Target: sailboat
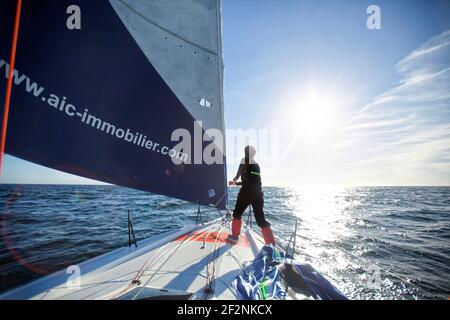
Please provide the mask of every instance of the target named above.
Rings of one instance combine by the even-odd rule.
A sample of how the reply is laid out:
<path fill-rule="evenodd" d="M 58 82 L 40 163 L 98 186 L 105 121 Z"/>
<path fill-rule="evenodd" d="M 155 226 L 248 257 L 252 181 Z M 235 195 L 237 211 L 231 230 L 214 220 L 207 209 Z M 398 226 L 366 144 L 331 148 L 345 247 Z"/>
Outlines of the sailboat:
<path fill-rule="evenodd" d="M 185 200 L 198 205 L 198 222 L 194 224 L 139 241 L 135 241 L 131 218 L 129 214 L 129 245 L 78 264 L 75 269 L 59 271 L 4 293 L 0 299 L 97 299 L 114 300 L 177 299 L 345 299 L 344 295 L 309 265 L 297 262 L 287 249 L 269 244 L 248 224 L 244 224 L 237 244 L 229 242 L 230 224 L 226 178 L 226 156 L 224 144 L 212 137 L 212 132 L 224 133 L 224 120 L 221 3 L 217 0 L 108 0 L 102 1 L 80 0 L 65 0 L 38 2 L 31 0 L 9 0 L 0 2 L 0 99 L 10 98 L 10 110 L 2 113 L 2 119 L 7 118 L 5 152 L 13 156 L 60 171 L 112 184 Z M 180 149 L 173 133 L 181 129 L 180 135 L 199 136 L 201 141 Z M 218 219 L 206 222 L 202 221 L 201 212 L 206 206 L 218 211 Z M 212 149 L 215 162 L 206 163 L 195 158 Z M 7 59 L 14 50 L 15 64 Z M 8 79 L 12 87 L 6 90 Z"/>

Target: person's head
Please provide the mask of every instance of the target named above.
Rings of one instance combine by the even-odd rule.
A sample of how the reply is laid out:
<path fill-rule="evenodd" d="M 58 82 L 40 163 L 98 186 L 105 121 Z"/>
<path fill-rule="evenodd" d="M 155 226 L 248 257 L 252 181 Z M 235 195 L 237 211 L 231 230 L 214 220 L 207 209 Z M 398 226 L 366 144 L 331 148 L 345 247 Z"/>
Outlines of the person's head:
<path fill-rule="evenodd" d="M 251 160 L 253 160 L 254 156 L 255 156 L 256 152 L 255 148 L 253 146 L 247 145 L 244 150 L 245 152 L 245 158 Z"/>

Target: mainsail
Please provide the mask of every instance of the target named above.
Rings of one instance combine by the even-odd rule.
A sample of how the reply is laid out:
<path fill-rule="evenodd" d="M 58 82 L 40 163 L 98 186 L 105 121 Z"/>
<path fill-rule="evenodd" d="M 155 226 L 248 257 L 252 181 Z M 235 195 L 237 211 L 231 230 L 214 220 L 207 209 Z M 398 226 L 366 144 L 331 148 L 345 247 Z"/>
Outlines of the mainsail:
<path fill-rule="evenodd" d="M 225 143 L 217 148 L 221 161 L 212 164 L 201 161 L 194 164 L 192 157 L 195 141 L 189 151 L 173 148 L 179 143 L 171 138 L 175 129 L 185 129 L 195 138 L 195 121 L 201 121 L 201 137 L 208 128 L 224 131 L 223 106 L 223 73 L 221 39 L 220 0 L 112 0 L 108 1 L 74 0 L 35 1 L 23 0 L 5 153 L 61 171 L 113 184 L 165 195 L 219 208 L 225 208 L 227 201 Z M 0 1 L 0 99 L 4 100 L 9 68 L 8 60 L 15 14 L 15 0 Z M 213 142 L 200 140 L 201 152 Z"/>

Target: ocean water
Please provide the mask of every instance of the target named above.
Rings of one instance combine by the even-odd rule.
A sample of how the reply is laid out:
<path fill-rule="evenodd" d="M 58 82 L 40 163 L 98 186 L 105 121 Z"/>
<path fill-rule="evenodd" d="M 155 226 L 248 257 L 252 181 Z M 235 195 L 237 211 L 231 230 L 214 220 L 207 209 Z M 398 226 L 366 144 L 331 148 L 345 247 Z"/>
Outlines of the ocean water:
<path fill-rule="evenodd" d="M 295 238 L 297 259 L 310 263 L 350 298 L 355 299 L 447 299 L 450 295 L 450 187 L 361 187 L 337 189 L 333 188 L 309 188 L 301 189 L 266 187 L 265 192 L 265 211 L 280 245 L 286 246 L 294 231 L 297 220 L 297 230 Z M 31 185 L 0 185 L 1 227 L 0 252 L 0 291 L 4 291 L 116 248 L 127 245 L 127 211 L 131 210 L 136 237 L 142 239 L 195 222 L 197 207 L 187 202 L 115 186 Z M 218 210 L 203 208 L 205 220 L 219 217 Z M 238 188 L 230 188 L 230 205 L 233 206 Z"/>

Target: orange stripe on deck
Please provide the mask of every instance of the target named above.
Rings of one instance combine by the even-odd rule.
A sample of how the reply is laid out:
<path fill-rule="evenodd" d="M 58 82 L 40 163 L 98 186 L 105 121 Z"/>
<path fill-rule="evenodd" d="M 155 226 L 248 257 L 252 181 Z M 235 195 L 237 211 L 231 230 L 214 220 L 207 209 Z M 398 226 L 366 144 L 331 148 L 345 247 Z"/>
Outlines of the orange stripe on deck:
<path fill-rule="evenodd" d="M 218 233 L 220 232 L 199 231 L 184 235 L 176 239 L 176 241 L 183 241 L 190 237 L 189 240 L 193 241 L 213 243 L 216 242 L 234 244 L 228 240 L 228 233 L 224 232 Z M 237 245 L 248 247 L 250 246 L 248 240 L 245 235 L 240 235 Z"/>

